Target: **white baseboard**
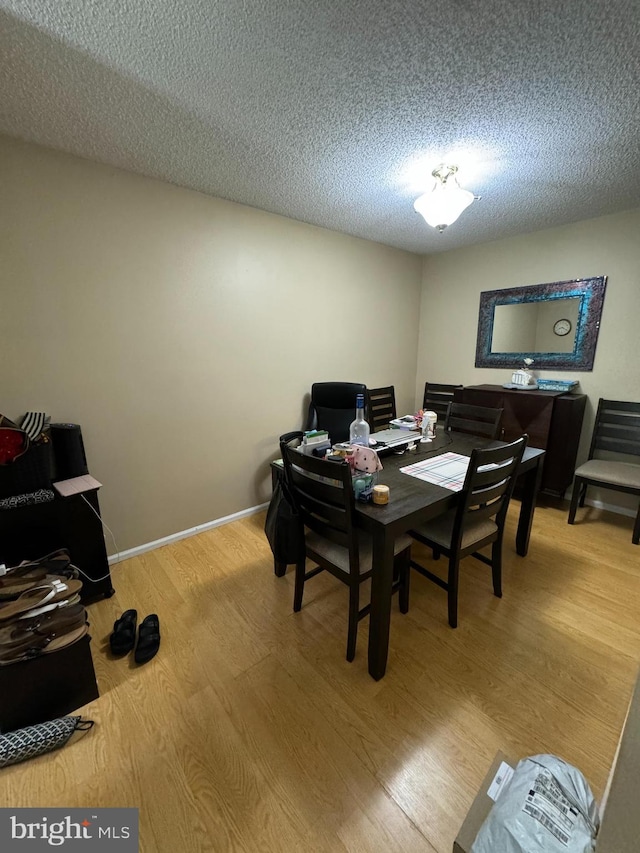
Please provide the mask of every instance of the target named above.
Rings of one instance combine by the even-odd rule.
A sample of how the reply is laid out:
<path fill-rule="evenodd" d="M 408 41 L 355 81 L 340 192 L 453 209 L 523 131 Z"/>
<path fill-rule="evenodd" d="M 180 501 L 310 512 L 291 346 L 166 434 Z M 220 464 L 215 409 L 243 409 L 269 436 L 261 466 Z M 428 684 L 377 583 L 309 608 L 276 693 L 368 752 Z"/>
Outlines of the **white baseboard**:
<path fill-rule="evenodd" d="M 269 503 L 265 503 L 238 512 L 173 534 L 162 538 L 118 553 L 107 558 L 110 565 L 134 557 L 163 546 L 198 534 L 214 528 L 260 512 L 267 507 Z"/>
<path fill-rule="evenodd" d="M 268 502 L 238 512 L 173 534 L 162 538 L 118 553 L 107 558 L 110 565 L 134 557 L 163 546 L 198 534 L 217 527 L 257 513 L 267 508 Z M 587 500 L 586 505 L 634 518 L 637 514 L 633 509 L 619 506 L 596 500 Z"/>
<path fill-rule="evenodd" d="M 586 499 L 585 505 L 619 514 L 628 517 L 635 518 L 638 511 L 628 507 L 623 507 L 598 500 L 592 500 Z M 581 510 L 578 506 L 578 512 Z"/>

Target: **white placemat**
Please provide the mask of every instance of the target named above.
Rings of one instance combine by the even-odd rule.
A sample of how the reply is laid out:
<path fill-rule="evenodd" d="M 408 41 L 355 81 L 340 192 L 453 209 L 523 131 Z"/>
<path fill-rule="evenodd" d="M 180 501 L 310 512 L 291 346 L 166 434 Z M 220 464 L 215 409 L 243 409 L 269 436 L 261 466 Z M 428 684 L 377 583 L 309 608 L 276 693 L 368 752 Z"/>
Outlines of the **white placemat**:
<path fill-rule="evenodd" d="M 452 452 L 449 452 L 400 468 L 401 472 L 454 491 L 460 491 L 463 486 L 470 458 L 466 456 Z"/>

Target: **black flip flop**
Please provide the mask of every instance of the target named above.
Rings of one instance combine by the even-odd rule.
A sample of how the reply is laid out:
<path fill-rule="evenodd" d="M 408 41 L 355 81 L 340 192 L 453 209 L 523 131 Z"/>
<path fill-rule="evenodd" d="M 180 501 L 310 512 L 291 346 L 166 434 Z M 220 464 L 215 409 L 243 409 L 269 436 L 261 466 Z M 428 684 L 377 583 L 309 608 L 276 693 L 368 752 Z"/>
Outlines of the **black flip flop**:
<path fill-rule="evenodd" d="M 154 657 L 159 649 L 160 641 L 160 631 L 159 620 L 157 614 L 151 614 L 144 618 L 140 626 L 138 634 L 138 641 L 134 656 L 135 662 L 139 664 L 145 663 Z"/>
<path fill-rule="evenodd" d="M 135 644 L 136 635 L 137 613 L 136 609 L 129 609 L 124 612 L 121 617 L 114 622 L 113 632 L 110 637 L 110 646 L 111 650 L 114 655 L 123 655 L 132 650 Z"/>

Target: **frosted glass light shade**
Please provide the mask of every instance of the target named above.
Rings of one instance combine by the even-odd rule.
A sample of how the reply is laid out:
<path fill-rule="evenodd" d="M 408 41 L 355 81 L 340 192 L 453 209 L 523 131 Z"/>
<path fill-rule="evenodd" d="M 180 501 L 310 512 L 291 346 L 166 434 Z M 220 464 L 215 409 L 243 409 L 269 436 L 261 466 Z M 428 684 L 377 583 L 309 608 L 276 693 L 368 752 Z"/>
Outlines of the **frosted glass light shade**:
<path fill-rule="evenodd" d="M 437 176 L 435 185 L 432 191 L 421 196 L 414 202 L 414 209 L 421 214 L 427 223 L 441 232 L 449 225 L 456 221 L 463 211 L 474 201 L 475 197 L 473 193 L 460 187 L 454 177 L 450 175 L 447 179 L 443 180 Z"/>

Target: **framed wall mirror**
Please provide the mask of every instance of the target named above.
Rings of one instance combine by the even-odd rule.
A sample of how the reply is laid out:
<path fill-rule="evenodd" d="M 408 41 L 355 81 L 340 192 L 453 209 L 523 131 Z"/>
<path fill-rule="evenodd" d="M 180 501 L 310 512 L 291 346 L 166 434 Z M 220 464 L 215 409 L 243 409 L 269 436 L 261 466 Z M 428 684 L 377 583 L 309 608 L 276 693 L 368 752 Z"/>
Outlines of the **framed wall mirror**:
<path fill-rule="evenodd" d="M 592 278 L 481 292 L 475 367 L 518 367 L 526 356 L 534 359 L 534 369 L 590 371 L 593 366 L 607 279 L 602 276 Z"/>

